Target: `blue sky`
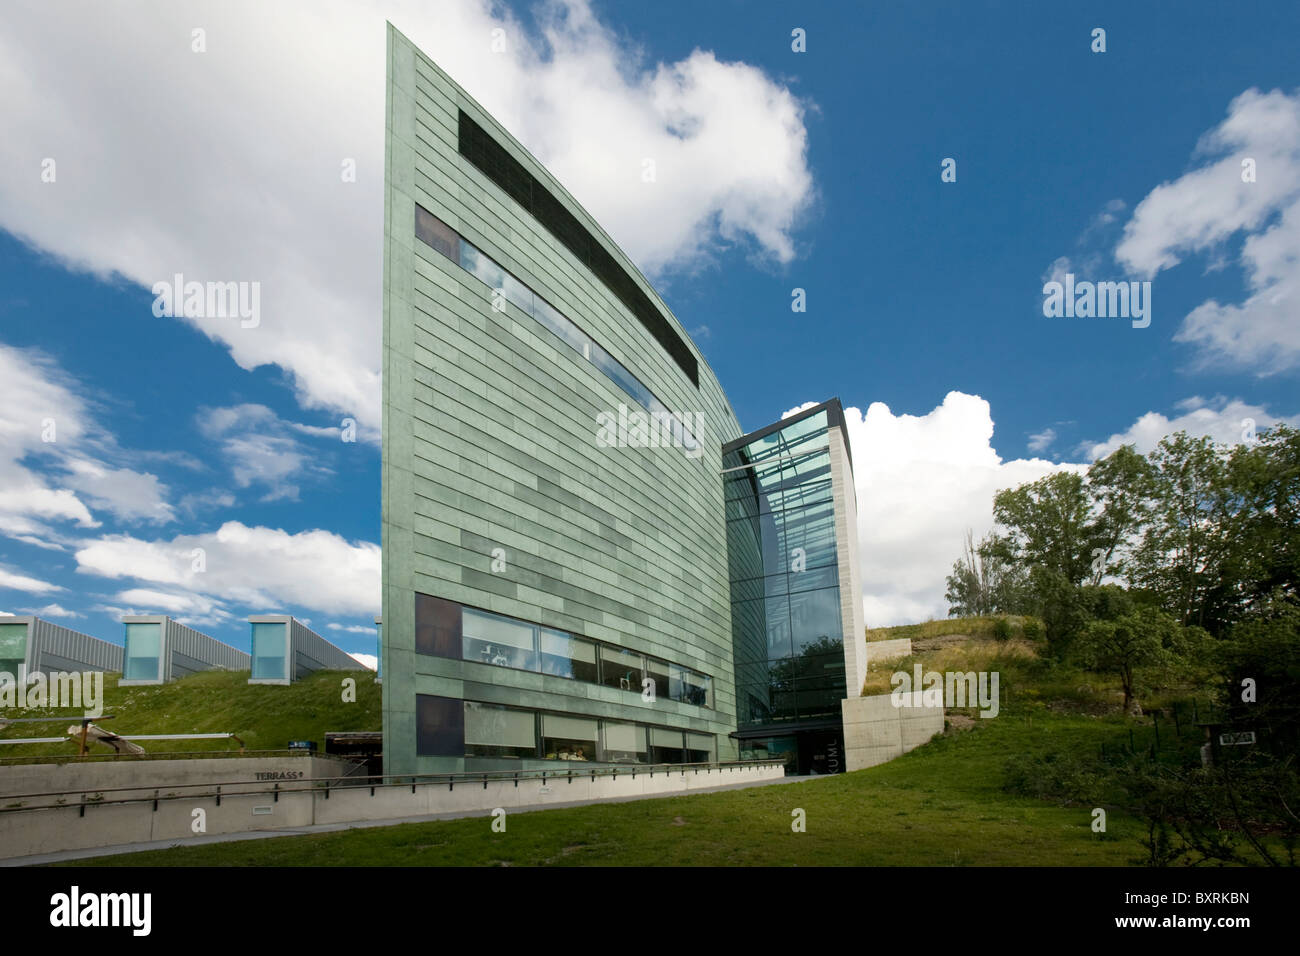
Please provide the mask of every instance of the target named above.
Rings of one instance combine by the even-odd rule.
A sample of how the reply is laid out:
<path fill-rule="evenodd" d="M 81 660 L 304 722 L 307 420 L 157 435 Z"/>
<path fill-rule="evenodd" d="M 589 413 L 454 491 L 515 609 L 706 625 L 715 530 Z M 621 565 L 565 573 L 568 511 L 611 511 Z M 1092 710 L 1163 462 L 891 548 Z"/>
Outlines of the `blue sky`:
<path fill-rule="evenodd" d="M 1145 450 L 1176 427 L 1237 441 L 1243 422 L 1300 421 L 1300 77 L 1294 49 L 1300 11 L 1294 4 L 863 4 L 715 3 L 484 5 L 468 0 L 431 12 L 418 3 L 140 4 L 112 13 L 131 30 L 111 30 L 100 3 L 18 3 L 0 28 L 0 128 L 0 611 L 40 614 L 115 641 L 122 612 L 169 612 L 246 649 L 248 613 L 291 611 L 351 652 L 374 653 L 370 619 L 378 610 L 379 448 L 377 443 L 384 18 L 422 46 L 544 161 L 639 263 L 704 352 L 747 429 L 836 394 L 851 408 L 869 625 L 943 615 L 943 580 L 967 528 L 988 529 L 992 491 L 1087 461 L 1125 440 Z M 151 284 L 174 273 L 262 283 L 260 327 L 154 315 Z M 1085 281 L 1151 281 L 1151 323 L 1043 316 L 1043 282 L 1068 271 Z M 649 154 L 661 172 L 649 190 L 628 170 Z M 1243 157 L 1256 160 L 1257 182 L 1240 182 Z M 807 312 L 790 311 L 793 288 L 806 290 Z M 506 51 L 488 52 L 490 30 L 502 29 Z M 941 161 L 956 160 L 956 182 L 941 182 Z M 791 50 L 792 29 L 806 30 L 806 53 Z M 1095 27 L 1106 30 L 1106 52 L 1091 51 Z M 355 183 L 338 172 L 354 159 Z"/>

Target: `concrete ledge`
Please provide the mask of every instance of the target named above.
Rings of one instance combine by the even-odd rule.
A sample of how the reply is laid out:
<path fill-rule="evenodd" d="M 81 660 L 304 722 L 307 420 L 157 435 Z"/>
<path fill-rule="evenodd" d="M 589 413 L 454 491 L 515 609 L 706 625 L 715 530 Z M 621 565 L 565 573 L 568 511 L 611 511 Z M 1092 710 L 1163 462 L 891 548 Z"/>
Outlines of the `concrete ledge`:
<path fill-rule="evenodd" d="M 866 642 L 866 659 L 868 667 L 874 662 L 882 662 L 901 659 L 910 656 L 912 652 L 912 645 L 909 637 L 889 640 Z"/>
<path fill-rule="evenodd" d="M 575 773 L 573 777 L 532 778 L 477 781 L 466 779 L 453 784 L 425 783 L 378 786 L 350 786 L 292 792 L 183 797 L 155 801 L 148 797 L 132 803 L 64 807 L 0 812 L 0 860 L 67 851 L 193 838 L 199 832 L 209 835 L 245 833 L 472 812 L 488 812 L 497 808 L 533 808 L 679 794 L 784 779 L 784 766 L 777 764 L 758 767 L 687 769 L 685 773 L 661 770 L 593 776 Z M 195 830 L 197 820 L 203 821 L 203 831 Z"/>
<path fill-rule="evenodd" d="M 849 772 L 887 762 L 921 745 L 943 731 L 945 712 L 943 706 L 923 706 L 920 693 L 906 695 L 909 706 L 896 706 L 893 694 L 845 699 L 841 701 L 846 753 L 846 767 Z"/>

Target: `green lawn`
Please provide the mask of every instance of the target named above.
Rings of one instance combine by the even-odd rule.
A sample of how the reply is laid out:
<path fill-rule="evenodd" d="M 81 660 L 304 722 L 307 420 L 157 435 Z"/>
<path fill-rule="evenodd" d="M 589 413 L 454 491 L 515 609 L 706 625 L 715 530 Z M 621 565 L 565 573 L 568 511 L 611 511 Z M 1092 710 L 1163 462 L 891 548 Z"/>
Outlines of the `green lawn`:
<path fill-rule="evenodd" d="M 212 733 L 234 732 L 250 750 L 284 750 L 290 740 L 315 740 L 323 751 L 325 731 L 380 730 L 382 725 L 380 687 L 374 680 L 374 672 L 369 671 L 319 672 L 288 686 L 248 685 L 249 672 L 201 672 L 161 686 L 118 687 L 118 675 L 105 676 L 103 713 L 115 715 L 101 723 L 105 729 L 121 734 Z M 141 743 L 151 754 L 166 751 L 238 751 L 238 744 L 231 741 L 145 741 Z M 64 755 L 75 758 L 77 745 L 70 740 L 62 743 L 0 747 L 0 758 Z M 0 732 L 0 737 L 14 738 L 58 736 L 78 720 L 70 715 L 65 722 L 42 724 L 13 724 Z M 10 716 L 39 717 L 74 713 L 69 710 L 35 709 L 13 712 Z M 345 703 L 342 698 L 342 682 L 347 676 L 356 679 L 355 703 Z M 107 747 L 92 748 L 91 753 L 112 754 Z"/>
<path fill-rule="evenodd" d="M 1093 749 L 1126 733 L 1123 719 L 1052 714 L 1042 705 L 1030 705 L 1021 713 L 978 722 L 972 729 L 952 732 L 889 764 L 841 776 L 734 791 L 508 815 L 506 833 L 492 833 L 490 816 L 357 830 L 332 834 L 254 840 L 99 858 L 96 865 L 296 866 L 377 865 L 1126 865 L 1142 855 L 1137 821 L 1111 810 L 1106 835 L 1091 832 L 1091 807 L 1065 807 L 1005 794 L 1001 789 L 1003 763 L 1013 754 L 1030 751 Z M 791 832 L 791 810 L 806 811 L 807 832 Z"/>

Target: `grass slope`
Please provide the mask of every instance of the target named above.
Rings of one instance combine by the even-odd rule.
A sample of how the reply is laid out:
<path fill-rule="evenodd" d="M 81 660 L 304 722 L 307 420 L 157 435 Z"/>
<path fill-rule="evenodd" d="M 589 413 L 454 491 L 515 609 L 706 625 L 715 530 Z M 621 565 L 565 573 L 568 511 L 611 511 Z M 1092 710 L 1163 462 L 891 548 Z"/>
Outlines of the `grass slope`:
<path fill-rule="evenodd" d="M 927 669 L 996 670 L 1001 674 L 1002 710 L 996 719 L 979 719 L 975 710 L 949 711 L 950 729 L 930 743 L 886 765 L 839 776 L 725 792 L 508 815 L 506 833 L 492 833 L 490 816 L 304 836 L 229 843 L 103 858 L 97 865 L 309 865 L 1066 865 L 1126 865 L 1142 857 L 1140 822 L 1110 806 L 1105 834 L 1092 833 L 1092 805 L 1063 806 L 1003 791 L 1007 761 L 1026 754 L 1081 753 L 1126 746 L 1132 722 L 1115 712 L 1115 690 L 1094 676 L 1052 667 L 1039 660 L 1033 642 L 957 636 L 947 631 L 905 663 L 921 662 Z M 905 664 L 884 663 L 868 676 L 869 692 L 889 692 L 888 673 Z M 792 810 L 806 811 L 806 833 L 792 832 Z"/>
<path fill-rule="evenodd" d="M 118 687 L 118 675 L 105 676 L 103 713 L 115 715 L 101 726 L 118 734 L 212 733 L 231 732 L 243 740 L 248 750 L 283 750 L 290 740 L 314 739 L 323 750 L 325 731 L 379 730 L 382 724 L 381 691 L 371 671 L 319 672 L 288 686 L 248 685 L 249 672 L 208 671 L 157 686 Z M 66 723 L 13 724 L 0 732 L 0 738 L 57 736 L 77 721 L 78 712 L 68 709 L 8 710 L 3 716 L 26 717 L 69 715 Z M 203 752 L 237 750 L 238 745 L 230 741 L 146 741 L 141 744 L 151 753 L 170 751 Z M 0 758 L 63 755 L 75 758 L 76 744 L 70 740 L 66 743 L 0 747 Z M 356 678 L 355 703 L 342 701 L 342 682 L 345 677 Z M 101 746 L 90 752 L 112 754 Z"/>

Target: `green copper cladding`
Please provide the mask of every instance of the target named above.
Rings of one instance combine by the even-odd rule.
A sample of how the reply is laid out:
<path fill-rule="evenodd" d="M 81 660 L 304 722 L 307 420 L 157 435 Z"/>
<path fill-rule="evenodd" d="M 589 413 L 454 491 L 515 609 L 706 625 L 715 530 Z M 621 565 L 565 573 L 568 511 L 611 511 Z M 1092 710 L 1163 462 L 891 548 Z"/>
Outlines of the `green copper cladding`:
<path fill-rule="evenodd" d="M 387 774 L 552 766 L 567 760 L 735 759 L 736 697 L 721 448 L 743 433 L 715 377 L 675 317 L 623 253 L 548 171 L 440 69 L 390 25 L 388 35 L 385 199 L 382 501 L 384 754 Z M 462 153 L 463 115 L 530 176 L 527 207 Z M 698 447 L 645 447 L 624 427 L 617 441 L 602 440 L 601 422 L 625 422 L 655 410 L 684 419 Z M 417 634 L 417 594 L 427 623 Z"/>

